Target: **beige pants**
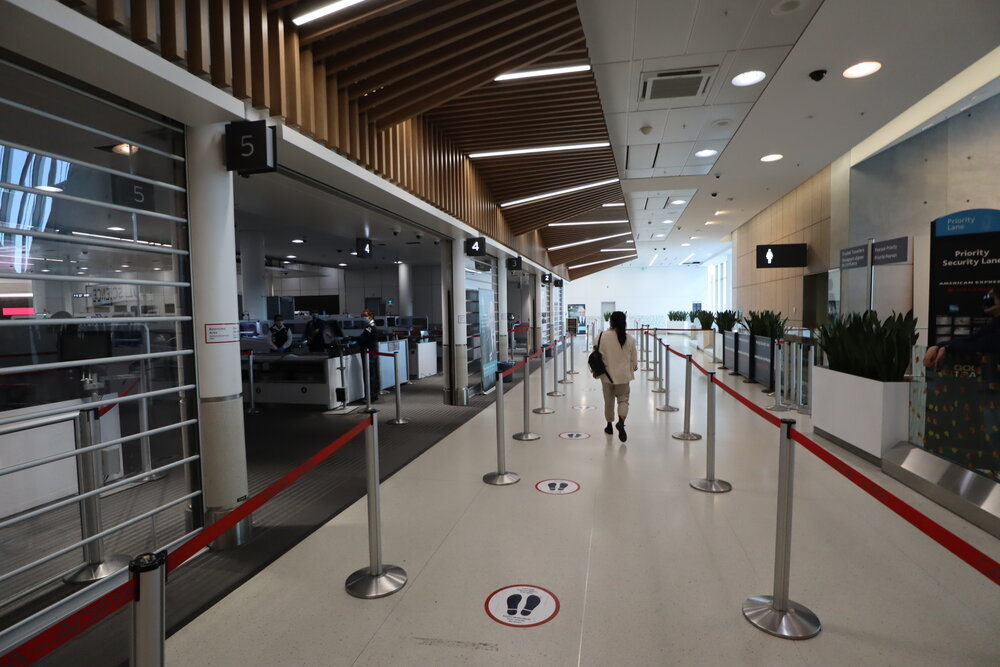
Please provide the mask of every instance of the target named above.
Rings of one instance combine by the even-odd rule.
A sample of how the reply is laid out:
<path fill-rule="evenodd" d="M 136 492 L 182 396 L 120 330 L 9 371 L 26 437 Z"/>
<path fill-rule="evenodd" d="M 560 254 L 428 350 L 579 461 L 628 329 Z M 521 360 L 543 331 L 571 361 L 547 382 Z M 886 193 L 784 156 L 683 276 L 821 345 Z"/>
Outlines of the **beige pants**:
<path fill-rule="evenodd" d="M 628 414 L 630 389 L 629 383 L 621 384 L 602 383 L 605 411 L 605 420 L 609 422 L 614 421 L 615 409 L 615 401 L 617 398 L 617 413 L 620 419 L 625 419 Z"/>

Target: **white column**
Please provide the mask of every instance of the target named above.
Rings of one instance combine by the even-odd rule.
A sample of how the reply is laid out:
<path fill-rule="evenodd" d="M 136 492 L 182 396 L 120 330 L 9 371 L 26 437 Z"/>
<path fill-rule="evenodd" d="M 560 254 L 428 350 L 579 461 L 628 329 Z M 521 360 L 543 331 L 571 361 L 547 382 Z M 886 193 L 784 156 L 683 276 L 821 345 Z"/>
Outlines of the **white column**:
<path fill-rule="evenodd" d="M 249 319 L 260 320 L 269 319 L 266 310 L 266 297 L 267 293 L 265 261 L 265 243 L 263 233 L 256 231 L 240 231 L 239 238 L 240 272 L 241 277 L 243 301 L 243 309 L 249 315 Z"/>
<path fill-rule="evenodd" d="M 497 282 L 498 286 L 498 293 L 497 297 L 498 307 L 498 334 L 499 340 L 498 355 L 498 359 L 506 361 L 510 360 L 508 328 L 509 323 L 508 318 L 509 307 L 508 304 L 508 271 L 503 257 L 498 258 L 498 278 Z"/>
<path fill-rule="evenodd" d="M 466 302 L 466 260 L 463 243 L 459 240 L 453 240 L 452 245 L 451 261 L 452 285 L 452 317 L 451 326 L 454 333 L 451 346 L 453 375 L 451 379 L 452 405 L 466 405 L 468 401 L 468 358 L 467 332 L 468 316 Z"/>
<path fill-rule="evenodd" d="M 412 316 L 414 311 L 413 308 L 413 272 L 411 268 L 408 264 L 404 263 L 398 265 L 398 307 L 397 311 L 400 316 Z"/>
<path fill-rule="evenodd" d="M 199 394 L 199 423 L 204 502 L 207 519 L 236 506 L 246 498 L 248 491 L 242 399 L 241 359 L 238 341 L 208 344 L 206 340 L 205 324 L 238 322 L 233 180 L 224 163 L 224 125 L 188 127 L 186 136 L 188 181 L 190 254 L 196 363 Z"/>

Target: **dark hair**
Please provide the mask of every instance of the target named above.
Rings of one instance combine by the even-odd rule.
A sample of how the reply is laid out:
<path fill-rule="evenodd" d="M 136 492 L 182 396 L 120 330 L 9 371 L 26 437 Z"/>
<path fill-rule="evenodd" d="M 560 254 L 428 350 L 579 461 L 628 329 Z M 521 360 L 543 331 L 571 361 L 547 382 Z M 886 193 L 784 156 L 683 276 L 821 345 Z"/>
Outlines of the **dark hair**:
<path fill-rule="evenodd" d="M 610 317 L 610 327 L 616 331 L 619 343 L 623 346 L 626 340 L 626 331 L 627 323 L 625 313 L 621 311 L 614 311 Z"/>

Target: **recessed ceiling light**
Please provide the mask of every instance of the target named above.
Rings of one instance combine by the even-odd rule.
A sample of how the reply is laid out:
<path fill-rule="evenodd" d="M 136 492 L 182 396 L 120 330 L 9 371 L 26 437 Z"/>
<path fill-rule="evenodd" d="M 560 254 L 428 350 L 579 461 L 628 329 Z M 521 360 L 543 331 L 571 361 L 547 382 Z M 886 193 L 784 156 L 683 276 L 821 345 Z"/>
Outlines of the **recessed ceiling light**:
<path fill-rule="evenodd" d="M 727 214 L 731 211 L 725 210 L 718 210 L 716 211 L 715 211 L 714 215 L 722 215 Z"/>
<path fill-rule="evenodd" d="M 581 268 L 598 264 L 614 261 L 619 261 L 623 259 L 629 259 L 633 258 L 637 256 L 636 253 L 628 256 L 614 257 L 608 259 L 595 261 L 582 264 L 574 265 L 567 267 L 571 269 Z"/>
<path fill-rule="evenodd" d="M 123 272 L 122 271 L 121 269 L 115 269 L 114 272 L 119 273 Z"/>
<path fill-rule="evenodd" d="M 161 267 L 153 267 L 153 270 L 156 271 L 160 271 L 161 269 Z"/>
<path fill-rule="evenodd" d="M 128 264 L 125 264 L 121 265 L 121 268 L 129 268 L 129 266 Z"/>
<path fill-rule="evenodd" d="M 356 256 L 357 254 L 357 252 L 356 251 L 352 251 L 351 250 L 350 255 Z"/>
<path fill-rule="evenodd" d="M 669 205 L 682 205 L 687 203 L 687 200 L 681 199 L 677 199 L 668 202 Z"/>
<path fill-rule="evenodd" d="M 614 178 L 564 189 L 532 196 L 500 204 L 501 208 L 513 206 L 571 193 L 603 186 L 619 182 L 619 178 Z"/>
<path fill-rule="evenodd" d="M 114 146 L 110 149 L 114 152 L 121 155 L 133 155 L 139 151 L 139 147 L 131 144 L 126 143 L 122 143 Z"/>
<path fill-rule="evenodd" d="M 399 260 L 397 260 L 393 263 L 399 265 L 403 264 L 403 262 Z"/>
<path fill-rule="evenodd" d="M 600 252 L 634 252 L 634 248 L 613 248 L 611 249 L 601 249 Z"/>
<path fill-rule="evenodd" d="M 601 207 L 623 207 L 626 205 L 623 203 L 606 203 L 601 205 L 603 206 Z"/>
<path fill-rule="evenodd" d="M 687 247 L 691 245 L 691 244 L 686 242 L 681 244 L 682 247 Z"/>
<path fill-rule="evenodd" d="M 304 244 L 306 240 L 302 239 L 292 239 L 291 243 L 292 242 L 294 244 Z"/>
<path fill-rule="evenodd" d="M 63 192 L 62 188 L 54 186 L 48 185 L 39 185 L 34 187 L 35 189 L 44 191 L 49 192 Z"/>
<path fill-rule="evenodd" d="M 339 263 L 338 266 L 342 267 L 346 267 L 348 265 L 345 263 Z"/>
<path fill-rule="evenodd" d="M 847 68 L 843 72 L 843 76 L 850 79 L 861 78 L 871 75 L 880 70 L 882 66 L 881 63 L 874 61 L 868 61 L 859 63 Z"/>
<path fill-rule="evenodd" d="M 50 269 L 41 269 L 41 272 L 50 272 Z"/>
<path fill-rule="evenodd" d="M 706 225 L 710 225 L 717 224 L 717 221 L 713 220 L 709 220 L 705 222 Z"/>
<path fill-rule="evenodd" d="M 662 224 L 673 224 L 675 220 L 669 219 L 666 220 L 662 221 Z"/>
<path fill-rule="evenodd" d="M 79 267 L 78 268 L 83 271 L 88 270 L 89 267 L 83 266 Z"/>
<path fill-rule="evenodd" d="M 684 264 L 685 263 L 693 257 L 695 253 L 692 252 L 683 260 L 679 263 L 682 264 Z"/>
<path fill-rule="evenodd" d="M 780 160 L 783 158 L 783 154 L 769 154 L 761 157 L 760 160 L 762 162 L 772 162 Z"/>
<path fill-rule="evenodd" d="M 295 259 L 298 257 L 295 255 L 287 255 L 286 258 L 289 259 Z"/>
<path fill-rule="evenodd" d="M 573 226 L 598 225 L 615 224 L 627 223 L 629 220 L 611 220 L 609 221 L 590 221 L 572 222 L 550 223 L 547 225 L 550 227 Z"/>
<path fill-rule="evenodd" d="M 117 231 L 115 232 L 125 231 L 125 228 L 116 226 L 112 226 L 107 228 L 108 231 Z"/>
<path fill-rule="evenodd" d="M 329 3 L 292 19 L 294 24 L 300 26 L 304 24 L 350 7 L 364 1 L 365 0 L 337 0 L 339 1 Z"/>
<path fill-rule="evenodd" d="M 84 275 L 86 274 L 82 271 L 78 271 L 77 274 L 78 275 Z"/>
<path fill-rule="evenodd" d="M 775 16 L 779 16 L 795 12 L 796 11 L 801 8 L 802 4 L 801 0 L 783 0 L 771 7 L 770 13 Z"/>
<path fill-rule="evenodd" d="M 282 263 L 285 264 L 289 264 L 292 263 L 288 260 L 283 260 Z"/>
<path fill-rule="evenodd" d="M 700 236 L 690 236 L 689 238 L 692 240 L 697 240 L 701 238 Z"/>
<path fill-rule="evenodd" d="M 517 155 L 558 152 L 599 148 L 611 146 L 609 142 L 596 142 L 591 143 L 560 145 L 517 149 L 501 150 L 475 153 L 471 153 L 467 156 L 473 159 L 478 158 L 495 157 Z"/>
<path fill-rule="evenodd" d="M 665 236 L 665 234 L 657 234 L 656 233 L 655 238 L 664 238 Z"/>
<path fill-rule="evenodd" d="M 496 77 L 493 81 L 503 81 L 517 79 L 538 77 L 588 71 L 592 68 L 588 63 L 583 65 L 578 65 L 544 69 L 506 73 Z"/>
<path fill-rule="evenodd" d="M 628 235 L 632 232 L 623 232 L 621 233 L 574 242 L 560 245 L 545 249 L 548 251 L 553 251 L 576 246 L 619 237 Z"/>
<path fill-rule="evenodd" d="M 718 151 L 713 149 L 704 149 L 696 152 L 695 156 L 700 158 L 711 157 L 718 154 Z"/>
<path fill-rule="evenodd" d="M 658 253 L 654 255 L 647 266 L 652 266 L 654 262 L 658 259 Z"/>
<path fill-rule="evenodd" d="M 634 240 L 629 240 L 625 242 L 628 244 L 634 244 Z"/>
<path fill-rule="evenodd" d="M 756 70 L 750 70 L 737 75 L 730 81 L 733 85 L 741 87 L 750 86 L 758 83 L 762 81 L 766 78 L 766 74 L 762 71 Z"/>

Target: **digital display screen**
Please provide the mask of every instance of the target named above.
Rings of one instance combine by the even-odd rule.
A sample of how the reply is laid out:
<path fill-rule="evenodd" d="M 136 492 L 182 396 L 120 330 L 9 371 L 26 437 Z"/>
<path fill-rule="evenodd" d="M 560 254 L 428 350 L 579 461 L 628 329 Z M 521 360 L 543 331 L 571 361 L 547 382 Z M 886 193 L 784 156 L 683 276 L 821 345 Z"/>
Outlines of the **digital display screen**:
<path fill-rule="evenodd" d="M 803 267 L 807 266 L 807 244 L 780 244 L 760 245 L 756 246 L 756 268 L 776 268 Z"/>

